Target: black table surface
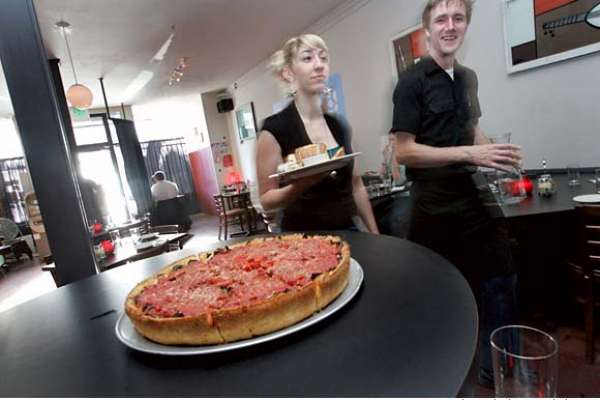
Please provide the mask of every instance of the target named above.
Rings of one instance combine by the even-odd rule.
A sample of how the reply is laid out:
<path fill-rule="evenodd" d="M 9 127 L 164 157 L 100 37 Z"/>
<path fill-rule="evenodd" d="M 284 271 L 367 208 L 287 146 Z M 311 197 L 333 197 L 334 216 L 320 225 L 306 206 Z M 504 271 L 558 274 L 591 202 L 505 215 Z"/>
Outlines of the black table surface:
<path fill-rule="evenodd" d="M 518 204 L 504 205 L 500 205 L 496 203 L 489 203 L 491 213 L 495 217 L 513 218 L 518 217 L 524 217 L 552 213 L 569 212 L 574 210 L 575 202 L 572 200 L 575 196 L 595 193 L 595 184 L 588 181 L 595 176 L 592 174 L 581 174 L 580 184 L 577 186 L 569 186 L 567 175 L 563 173 L 551 174 L 557 191 L 551 197 L 544 197 L 537 194 L 537 187 L 536 176 L 530 176 L 534 183 L 534 188 L 532 194 Z"/>
<path fill-rule="evenodd" d="M 448 397 L 456 395 L 469 369 L 476 348 L 478 318 L 474 298 L 466 282 L 457 270 L 442 257 L 420 246 L 398 238 L 354 232 L 338 232 L 352 245 L 352 256 L 363 268 L 365 277 L 361 290 L 349 304 L 328 318 L 306 329 L 270 342 L 239 350 L 203 356 L 161 356 L 141 353 L 126 347 L 115 336 L 115 324 L 122 312 L 125 296 L 135 284 L 169 262 L 192 253 L 189 249 L 130 264 L 65 286 L 0 314 L 0 396 L 72 396 L 79 397 L 132 396 L 163 397 L 330 396 Z"/>

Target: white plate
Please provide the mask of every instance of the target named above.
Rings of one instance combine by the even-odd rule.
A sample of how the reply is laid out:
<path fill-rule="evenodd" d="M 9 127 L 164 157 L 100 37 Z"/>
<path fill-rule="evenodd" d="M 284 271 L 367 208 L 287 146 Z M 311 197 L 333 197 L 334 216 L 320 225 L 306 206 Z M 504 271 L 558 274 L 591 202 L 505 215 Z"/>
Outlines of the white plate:
<path fill-rule="evenodd" d="M 136 242 L 135 245 L 136 250 L 139 251 L 146 250 L 155 247 L 157 247 L 164 244 L 166 240 L 162 239 L 157 240 L 141 242 Z"/>
<path fill-rule="evenodd" d="M 581 203 L 600 203 L 600 194 L 586 194 L 588 195 L 584 195 L 574 196 L 573 201 Z"/>
<path fill-rule="evenodd" d="M 156 239 L 159 237 L 159 234 L 155 233 L 150 233 L 142 235 L 139 237 L 140 241 L 146 241 Z"/>
<path fill-rule="evenodd" d="M 277 173 L 270 175 L 269 178 L 279 178 L 287 180 L 292 180 L 301 178 L 312 175 L 318 174 L 323 172 L 330 171 L 340 168 L 350 163 L 352 159 L 362 153 L 356 152 L 341 157 L 299 168 L 295 170 Z"/>
<path fill-rule="evenodd" d="M 362 283 L 364 275 L 362 267 L 355 260 L 351 258 L 349 273 L 349 281 L 347 287 L 335 300 L 322 310 L 303 320 L 289 327 L 264 335 L 253 338 L 225 344 L 198 346 L 168 346 L 153 342 L 138 334 L 129 318 L 123 312 L 116 324 L 115 331 L 119 340 L 130 348 L 147 353 L 166 355 L 194 355 L 207 354 L 227 351 L 246 347 L 273 340 L 293 333 L 308 327 L 330 316 L 347 304 L 358 292 Z"/>

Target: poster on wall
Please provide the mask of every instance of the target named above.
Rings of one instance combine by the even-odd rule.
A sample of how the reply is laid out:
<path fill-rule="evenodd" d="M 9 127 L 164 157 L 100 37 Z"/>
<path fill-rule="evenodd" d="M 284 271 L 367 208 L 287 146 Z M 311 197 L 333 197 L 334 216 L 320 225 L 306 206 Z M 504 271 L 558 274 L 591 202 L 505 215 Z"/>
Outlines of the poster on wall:
<path fill-rule="evenodd" d="M 392 67 L 396 78 L 404 71 L 419 61 L 423 57 L 428 54 L 427 44 L 425 31 L 421 24 L 405 30 L 392 38 L 390 42 Z"/>
<path fill-rule="evenodd" d="M 256 138 L 256 126 L 253 103 L 251 102 L 238 108 L 235 113 L 239 137 L 242 144 L 246 140 Z"/>
<path fill-rule="evenodd" d="M 214 162 L 217 164 L 221 163 L 225 155 L 230 153 L 229 145 L 227 141 L 223 141 L 219 142 L 215 142 L 211 143 L 211 147 L 213 155 Z"/>
<path fill-rule="evenodd" d="M 508 74 L 584 55 L 600 50 L 600 2 L 595 0 L 503 0 L 506 56 Z"/>
<path fill-rule="evenodd" d="M 323 101 L 325 101 L 325 108 L 329 114 L 336 114 L 346 118 L 345 103 L 344 95 L 342 85 L 342 81 L 340 73 L 335 73 L 329 76 L 327 83 L 329 90 L 324 94 Z"/>
<path fill-rule="evenodd" d="M 345 104 L 345 100 L 342 85 L 341 73 L 334 73 L 329 76 L 327 83 L 328 90 L 324 93 L 323 98 L 327 112 L 333 114 L 337 114 L 346 117 Z M 278 113 L 287 107 L 293 99 L 292 97 L 287 97 L 272 104 L 273 113 Z"/>

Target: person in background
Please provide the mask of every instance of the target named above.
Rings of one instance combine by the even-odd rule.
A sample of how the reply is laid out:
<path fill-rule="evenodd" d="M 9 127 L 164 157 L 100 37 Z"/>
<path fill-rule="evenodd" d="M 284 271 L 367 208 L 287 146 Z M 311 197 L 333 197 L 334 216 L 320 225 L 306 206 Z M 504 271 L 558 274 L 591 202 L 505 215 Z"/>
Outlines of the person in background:
<path fill-rule="evenodd" d="M 108 213 L 105 200 L 104 192 L 101 185 L 97 184 L 94 180 L 79 176 L 79 182 L 80 190 L 88 223 L 90 225 L 97 223 L 103 223 L 108 216 Z"/>
<path fill-rule="evenodd" d="M 478 124 L 481 113 L 477 94 L 478 84 L 476 72 L 457 63 L 455 56 L 462 43 L 471 18 L 472 0 L 429 0 L 424 8 L 422 20 L 428 42 L 429 54 L 400 76 L 393 97 L 394 108 L 391 132 L 397 134 L 396 155 L 398 162 L 407 166 L 408 179 L 413 182 L 411 189 L 412 205 L 408 239 L 430 248 L 447 258 L 460 270 L 469 283 L 478 301 L 481 320 L 479 347 L 479 383 L 488 387 L 493 386 L 493 378 L 489 335 L 494 328 L 513 322 L 516 317 L 515 285 L 516 279 L 508 240 L 494 222 L 480 200 L 472 175 L 479 166 L 508 170 L 513 166 L 518 167 L 521 159 L 520 147 L 510 144 L 490 144 Z"/>
<path fill-rule="evenodd" d="M 152 177 L 153 184 L 151 188 L 151 191 L 153 199 L 156 202 L 167 200 L 175 198 L 179 195 L 179 189 L 176 183 L 170 181 L 165 179 L 165 173 L 159 170 L 154 173 Z"/>
<path fill-rule="evenodd" d="M 323 111 L 322 96 L 327 89 L 326 83 L 329 75 L 329 51 L 323 39 L 314 34 L 305 34 L 288 40 L 282 48 L 273 55 L 272 67 L 276 76 L 289 88 L 294 100 L 283 110 L 267 118 L 264 122 L 257 144 L 256 164 L 261 204 L 266 211 L 283 209 L 281 229 L 293 231 L 343 229 L 357 229 L 353 217 L 358 214 L 369 232 L 379 233 L 367 194 L 358 171 L 356 160 L 332 174 L 327 173 L 295 180 L 288 184 L 280 184 L 279 179 L 270 179 L 269 175 L 276 173 L 278 165 L 297 148 L 314 143 L 324 143 L 329 150 L 343 146 L 346 154 L 353 153 L 349 126 L 342 120 Z"/>

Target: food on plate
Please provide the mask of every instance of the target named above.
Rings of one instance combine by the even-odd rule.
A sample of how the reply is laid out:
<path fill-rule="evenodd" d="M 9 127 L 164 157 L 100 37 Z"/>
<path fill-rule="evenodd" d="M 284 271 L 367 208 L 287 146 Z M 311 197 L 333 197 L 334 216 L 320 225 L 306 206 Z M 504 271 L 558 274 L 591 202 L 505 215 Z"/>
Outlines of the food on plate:
<path fill-rule="evenodd" d="M 298 163 L 294 154 L 290 154 L 286 157 L 286 161 L 278 166 L 277 171 L 279 173 L 292 171 L 297 169 L 301 167 Z"/>
<path fill-rule="evenodd" d="M 333 154 L 331 154 L 331 159 L 334 159 L 342 157 L 345 155 L 345 151 L 343 146 L 340 146 L 334 149 L 331 149 L 329 150 L 333 152 Z"/>
<path fill-rule="evenodd" d="M 269 333 L 293 325 L 325 307 L 343 292 L 348 282 L 350 255 L 349 245 L 338 236 L 292 234 L 255 239 L 183 259 L 168 265 L 154 275 L 136 285 L 126 298 L 125 310 L 138 332 L 149 339 L 164 344 L 204 345 L 231 342 Z"/>
<path fill-rule="evenodd" d="M 329 160 L 329 156 L 327 152 L 327 146 L 323 143 L 317 143 L 300 147 L 295 150 L 295 156 L 299 163 L 300 163 L 304 166 L 313 165 L 313 164 Z"/>

